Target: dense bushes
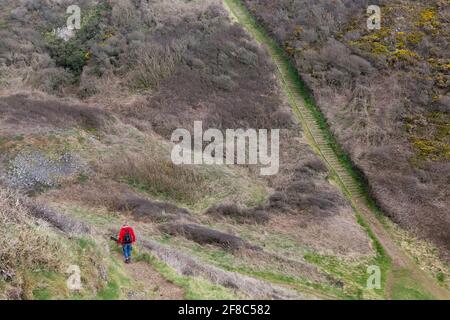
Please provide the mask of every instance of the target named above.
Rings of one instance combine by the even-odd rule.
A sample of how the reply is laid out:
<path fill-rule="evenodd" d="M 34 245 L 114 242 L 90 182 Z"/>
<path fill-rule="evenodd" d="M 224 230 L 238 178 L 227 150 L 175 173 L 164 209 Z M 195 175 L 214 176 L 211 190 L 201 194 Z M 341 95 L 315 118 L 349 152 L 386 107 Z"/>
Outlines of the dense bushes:
<path fill-rule="evenodd" d="M 24 271 L 31 272 L 42 269 L 48 272 L 60 271 L 63 261 L 61 255 L 58 254 L 63 248 L 56 238 L 50 236 L 47 228 L 38 225 L 34 219 L 29 216 L 27 210 L 19 201 L 19 195 L 13 192 L 2 189 L 0 191 L 0 231 L 4 240 L 0 248 L 0 284 L 4 281 L 10 282 L 12 286 L 18 288 L 17 293 L 9 293 L 17 296 L 11 298 L 15 299 L 26 298 L 29 293 L 23 292 L 21 288 L 25 287 L 24 280 Z"/>
<path fill-rule="evenodd" d="M 39 99 L 25 95 L 19 94 L 0 98 L 0 120 L 7 122 L 5 123 L 24 125 L 28 127 L 38 126 L 42 127 L 65 128 L 74 126 L 78 126 L 84 129 L 91 130 L 97 130 L 102 129 L 107 122 L 111 120 L 111 116 L 101 109 L 80 104 L 71 104 L 62 102 L 55 99 L 49 100 Z M 26 127 L 17 130 L 16 134 L 20 133 L 22 129 L 25 131 Z"/>
<path fill-rule="evenodd" d="M 106 163 L 101 169 L 107 174 L 116 179 L 130 184 L 155 196 L 187 204 L 193 204 L 202 197 L 205 192 L 205 186 L 206 178 L 192 168 L 179 166 L 174 165 L 170 159 L 165 159 L 160 156 L 153 156 L 141 154 L 137 155 L 126 153 L 119 156 L 109 164 Z"/>
<path fill-rule="evenodd" d="M 270 218 L 269 214 L 262 207 L 260 208 L 258 207 L 250 209 L 244 209 L 240 208 L 236 205 L 232 204 L 223 204 L 214 206 L 208 209 L 206 213 L 212 216 L 219 218 L 230 218 L 235 220 L 240 223 L 251 223 L 264 224 L 268 222 Z"/>
<path fill-rule="evenodd" d="M 51 39 L 48 44 L 49 48 L 49 52 L 53 59 L 54 59 L 57 66 L 65 68 L 69 70 L 76 76 L 80 75 L 88 59 L 88 55 L 87 51 L 83 50 L 78 44 L 72 42 L 66 43 L 61 39 Z"/>
<path fill-rule="evenodd" d="M 440 121 L 433 121 L 430 112 L 438 110 L 443 118 L 447 117 L 449 109 L 439 102 L 447 100 L 449 77 L 443 74 L 447 69 L 444 65 L 448 59 L 448 41 L 443 40 L 449 33 L 448 5 L 439 1 L 378 1 L 382 8 L 382 26 L 380 30 L 368 31 L 366 25 L 368 2 L 344 0 L 332 1 L 281 0 L 276 2 L 268 0 L 243 0 L 247 7 L 276 39 L 291 57 L 329 123 L 338 140 L 356 163 L 366 174 L 372 193 L 386 212 L 398 222 L 423 236 L 430 238 L 450 252 L 447 238 L 433 221 L 437 219 L 450 228 L 450 217 L 443 209 L 450 205 L 448 199 L 441 191 L 447 187 L 442 177 L 448 177 L 448 171 L 438 164 L 442 171 L 438 172 L 430 162 L 448 162 L 449 134 Z M 413 186 L 419 171 L 426 171 L 431 178 L 420 186 L 421 193 Z M 426 194 L 420 201 L 412 203 L 419 193 Z"/>
<path fill-rule="evenodd" d="M 160 230 L 165 233 L 172 235 L 180 235 L 185 237 L 191 240 L 203 245 L 208 244 L 216 245 L 223 248 L 227 250 L 235 251 L 246 247 L 250 247 L 250 245 L 240 237 L 236 236 L 195 224 L 189 224 L 169 223 L 160 226 Z"/>
<path fill-rule="evenodd" d="M 101 4 L 92 8 L 86 9 L 82 16 L 81 28 L 75 32 L 74 36 L 68 39 L 67 41 L 57 36 L 56 27 L 53 31 L 46 34 L 46 44 L 52 58 L 54 59 L 57 66 L 65 68 L 69 70 L 77 77 L 80 75 L 90 56 L 89 49 L 92 40 L 98 35 L 103 33 L 105 26 L 102 22 L 109 13 L 111 7 Z"/>
<path fill-rule="evenodd" d="M 281 102 L 274 91 L 276 84 L 271 75 L 272 67 L 267 61 L 264 51 L 257 47 L 240 28 L 229 23 L 227 13 L 217 1 L 189 2 L 174 0 L 169 2 L 125 1 L 112 0 L 99 4 L 81 2 L 81 29 L 66 41 L 58 37 L 58 31 L 65 26 L 65 4 L 41 4 L 38 9 L 27 5 L 23 11 L 23 19 L 7 21 L 14 24 L 13 30 L 29 29 L 39 25 L 32 38 L 22 38 L 10 31 L 5 31 L 6 50 L 15 51 L 15 57 L 5 55 L 9 66 L 27 66 L 26 84 L 56 95 L 73 95 L 79 98 L 92 101 L 111 101 L 110 109 L 116 106 L 128 118 L 133 117 L 151 124 L 154 130 L 167 138 L 176 127 L 190 127 L 194 116 L 205 123 L 205 127 L 231 128 L 250 127 L 256 128 L 289 127 L 293 121 L 279 110 Z M 124 106 L 116 99 L 128 94 L 149 94 L 146 104 Z M 192 108 L 203 108 L 202 112 L 192 113 Z M 42 12 L 53 17 L 52 19 L 42 16 Z M 35 20 L 27 19 L 33 15 L 37 15 Z M 32 51 L 36 57 L 30 60 Z"/>

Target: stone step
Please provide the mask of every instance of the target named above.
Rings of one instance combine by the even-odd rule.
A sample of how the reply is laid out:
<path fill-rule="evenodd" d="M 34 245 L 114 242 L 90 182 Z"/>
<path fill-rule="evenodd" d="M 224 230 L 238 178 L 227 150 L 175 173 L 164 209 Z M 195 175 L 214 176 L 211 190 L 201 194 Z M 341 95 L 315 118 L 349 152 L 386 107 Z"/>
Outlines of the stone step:
<path fill-rule="evenodd" d="M 333 152 L 329 151 L 325 151 L 321 150 L 322 155 L 327 159 L 327 161 L 332 162 L 337 166 L 341 164 Z"/>

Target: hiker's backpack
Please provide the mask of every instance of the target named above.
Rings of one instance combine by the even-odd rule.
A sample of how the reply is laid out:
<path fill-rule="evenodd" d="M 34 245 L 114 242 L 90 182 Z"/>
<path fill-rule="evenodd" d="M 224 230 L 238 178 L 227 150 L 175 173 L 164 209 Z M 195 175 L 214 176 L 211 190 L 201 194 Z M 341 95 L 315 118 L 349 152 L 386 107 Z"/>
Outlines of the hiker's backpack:
<path fill-rule="evenodd" d="M 123 241 L 125 244 L 129 244 L 132 243 L 132 238 L 129 230 L 128 229 L 125 233 L 123 240 Z"/>

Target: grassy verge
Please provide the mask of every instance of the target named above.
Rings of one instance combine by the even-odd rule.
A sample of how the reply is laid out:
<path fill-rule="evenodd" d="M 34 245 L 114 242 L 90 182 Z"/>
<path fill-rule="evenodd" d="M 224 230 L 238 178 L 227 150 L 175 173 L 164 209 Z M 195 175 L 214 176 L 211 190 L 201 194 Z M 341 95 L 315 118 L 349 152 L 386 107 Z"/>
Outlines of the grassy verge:
<path fill-rule="evenodd" d="M 109 257 L 108 280 L 106 284 L 97 294 L 96 299 L 105 300 L 115 300 L 120 299 L 124 297 L 124 293 L 131 285 L 131 279 L 126 276 L 123 267 L 117 258 L 113 256 Z"/>
<path fill-rule="evenodd" d="M 393 275 L 392 275 L 395 280 L 392 285 L 392 294 L 391 298 L 394 300 L 432 300 L 436 298 L 428 293 L 422 288 L 420 284 L 416 282 L 410 274 L 410 271 L 403 269 L 399 270 L 393 270 Z"/>
<path fill-rule="evenodd" d="M 136 261 L 144 261 L 154 268 L 157 271 L 168 281 L 184 289 L 185 291 L 185 298 L 189 300 L 221 300 L 242 299 L 243 297 L 222 286 L 213 284 L 203 279 L 189 276 L 184 276 L 180 275 L 173 269 L 165 263 L 158 259 L 152 254 L 145 252 L 138 252 L 136 255 Z"/>
<path fill-rule="evenodd" d="M 245 259 L 242 258 L 238 259 L 232 254 L 221 249 L 206 248 L 201 246 L 196 245 L 191 248 L 186 248 L 194 254 L 203 260 L 227 271 L 235 272 L 253 277 L 268 282 L 288 287 L 301 293 L 309 294 L 313 296 L 325 299 L 355 299 L 352 293 L 332 284 L 313 282 L 301 277 L 283 272 L 282 270 L 254 263 L 250 263 Z"/>

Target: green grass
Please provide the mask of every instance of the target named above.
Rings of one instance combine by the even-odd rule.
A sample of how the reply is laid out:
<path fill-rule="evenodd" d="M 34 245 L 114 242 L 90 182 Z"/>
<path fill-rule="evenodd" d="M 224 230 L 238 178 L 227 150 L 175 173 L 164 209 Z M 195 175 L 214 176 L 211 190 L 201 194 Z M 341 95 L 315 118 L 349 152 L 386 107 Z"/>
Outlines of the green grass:
<path fill-rule="evenodd" d="M 52 296 L 51 290 L 48 288 L 35 288 L 33 291 L 33 295 L 36 300 L 51 300 Z"/>
<path fill-rule="evenodd" d="M 68 209 L 76 218 L 81 220 L 93 226 L 106 228 L 113 225 L 121 225 L 120 215 L 116 213 L 112 212 L 96 212 L 92 209 L 83 208 L 77 207 L 69 207 Z"/>
<path fill-rule="evenodd" d="M 445 274 L 443 272 L 439 272 L 436 274 L 436 278 L 440 283 L 444 283 L 445 279 Z"/>
<path fill-rule="evenodd" d="M 103 281 L 98 277 L 98 265 L 92 263 L 92 261 L 102 261 L 104 254 L 99 248 L 99 243 L 90 238 L 67 238 L 62 235 L 53 235 L 52 233 L 51 237 L 55 237 L 55 241 L 59 243 L 60 247 L 56 248 L 50 247 L 51 250 L 55 250 L 53 255 L 62 257 L 56 266 L 50 268 L 39 263 L 36 257 L 29 257 L 35 261 L 26 266 L 19 266 L 15 269 L 16 275 L 13 282 L 8 283 L 9 286 L 16 287 L 21 290 L 23 298 L 28 299 L 44 300 L 67 299 L 91 299 L 95 291 L 102 286 Z M 82 288 L 79 292 L 70 292 L 67 286 L 67 281 L 70 275 L 66 271 L 70 265 L 76 265 L 80 267 Z"/>
<path fill-rule="evenodd" d="M 199 245 L 195 245 L 190 248 L 185 248 L 188 250 L 205 261 L 227 271 L 235 272 L 253 277 L 262 280 L 273 283 L 287 286 L 301 293 L 309 293 L 314 296 L 337 299 L 336 298 L 348 299 L 352 298 L 339 289 L 331 285 L 315 283 L 308 281 L 298 276 L 290 275 L 280 270 L 275 270 L 275 268 L 252 264 L 252 263 L 243 259 L 238 259 L 232 254 L 222 249 L 215 249 L 207 248 Z"/>
<path fill-rule="evenodd" d="M 121 180 L 138 192 L 151 197 L 156 200 L 172 203 L 180 207 L 183 207 L 194 213 L 203 213 L 206 209 L 215 204 L 223 202 L 230 198 L 239 202 L 244 206 L 251 207 L 262 203 L 266 200 L 267 194 L 267 190 L 264 182 L 256 178 L 235 175 L 233 171 L 231 176 L 229 171 L 223 167 L 214 165 L 209 166 L 203 165 L 198 165 L 186 171 L 195 174 L 197 181 L 193 181 L 189 179 L 183 179 L 183 170 L 186 170 L 181 167 L 162 178 L 154 177 L 147 179 L 140 176 L 136 176 Z M 201 190 L 201 192 L 194 192 L 191 190 Z M 179 183 L 182 179 L 183 183 Z"/>
<path fill-rule="evenodd" d="M 106 286 L 99 291 L 96 298 L 103 300 L 115 300 L 123 298 L 123 294 L 131 285 L 131 279 L 125 275 L 124 265 L 111 253 L 120 251 L 120 249 L 117 245 L 113 245 L 110 241 L 109 245 L 110 249 L 110 256 L 108 260 L 109 265 L 108 272 L 108 280 Z"/>
<path fill-rule="evenodd" d="M 278 45 L 276 41 L 269 36 L 264 28 L 256 21 L 248 10 L 240 0 L 224 0 L 232 12 L 239 16 L 240 22 L 245 25 L 258 41 L 268 46 L 269 50 L 275 55 L 282 57 L 283 78 L 287 78 L 290 82 L 294 83 L 297 90 L 303 99 L 304 104 L 312 114 L 322 133 L 327 143 L 332 149 L 337 156 L 341 164 L 354 179 L 363 193 L 368 206 L 378 217 L 382 217 L 382 212 L 377 206 L 374 200 L 370 197 L 367 181 L 362 172 L 356 169 L 350 157 L 341 147 L 334 137 L 325 117 L 317 106 L 309 90 L 302 80 L 297 70 L 292 64 L 285 51 Z M 382 272 L 382 278 L 385 281 L 388 272 L 391 266 L 391 262 L 384 250 L 361 216 L 357 215 L 357 221 L 367 232 L 374 244 L 376 255 L 375 261 L 372 263 L 379 266 Z M 300 111 L 296 108 L 296 104 L 291 102 L 294 113 L 300 116 Z M 342 183 L 339 183 L 345 192 L 346 190 Z M 239 12 L 243 13 L 243 15 L 236 14 Z"/>
<path fill-rule="evenodd" d="M 6 21 L 2 20 L 0 20 L 0 30 L 4 29 L 8 29 L 9 27 L 8 23 Z"/>
<path fill-rule="evenodd" d="M 102 300 L 115 300 L 120 298 L 121 292 L 119 284 L 117 280 L 115 279 L 110 279 L 107 284 L 106 287 L 99 292 L 97 297 Z M 110 274 L 114 273 L 114 269 L 110 269 L 108 274 Z"/>
<path fill-rule="evenodd" d="M 420 284 L 413 280 L 408 270 L 393 270 L 393 276 L 395 280 L 392 287 L 392 300 L 432 300 L 436 298 L 424 291 Z"/>
<path fill-rule="evenodd" d="M 305 260 L 310 263 L 317 265 L 325 272 L 343 284 L 342 291 L 348 299 L 381 299 L 385 298 L 386 270 L 381 264 L 378 257 L 358 262 L 347 262 L 338 258 L 333 256 L 322 255 L 311 252 L 306 254 L 305 255 Z M 381 289 L 367 289 L 367 280 L 369 276 L 367 272 L 367 267 L 371 265 L 375 265 L 380 267 L 382 274 L 382 285 Z"/>
<path fill-rule="evenodd" d="M 253 207 L 262 204 L 266 201 L 267 197 L 267 191 L 265 187 L 265 186 L 260 185 L 256 185 L 252 188 L 250 196 L 250 198 L 244 202 L 247 207 Z"/>
<path fill-rule="evenodd" d="M 381 273 L 381 279 L 382 287 L 384 291 L 384 295 L 386 298 L 386 285 L 388 274 L 392 267 L 392 263 L 391 259 L 386 252 L 369 227 L 358 213 L 356 216 L 358 222 L 363 228 L 367 233 L 371 239 L 376 253 L 376 256 L 372 264 L 380 267 Z"/>
<path fill-rule="evenodd" d="M 185 293 L 185 298 L 189 300 L 222 300 L 239 299 L 244 297 L 234 293 L 230 290 L 219 285 L 213 284 L 203 279 L 196 277 L 184 276 L 180 275 L 173 269 L 165 263 L 158 259 L 153 255 L 149 253 L 136 253 L 136 261 L 145 261 L 161 274 L 168 281 L 184 289 Z"/>
<path fill-rule="evenodd" d="M 317 266 L 320 270 L 329 275 L 335 281 L 319 283 L 314 283 L 303 277 L 301 273 L 295 273 L 284 271 L 284 262 L 274 259 L 273 261 L 265 260 L 262 264 L 260 259 L 256 260 L 245 256 L 237 258 L 233 254 L 222 249 L 202 246 L 188 242 L 180 242 L 175 245 L 182 247 L 193 255 L 198 257 L 207 262 L 225 270 L 240 273 L 270 282 L 289 286 L 301 293 L 304 292 L 324 298 L 357 299 L 381 299 L 385 297 L 385 291 L 387 275 L 390 269 L 390 259 L 375 239 L 374 244 L 376 256 L 362 259 L 356 262 L 351 262 L 331 256 L 320 255 L 310 251 L 307 247 L 301 248 L 297 242 L 281 234 L 269 232 L 263 239 L 254 239 L 259 243 L 266 243 L 265 250 L 289 257 L 294 260 L 304 260 Z M 379 266 L 381 271 L 382 289 L 366 290 L 367 279 L 369 275 L 366 268 L 370 265 Z M 247 239 L 251 238 L 250 234 L 257 232 L 257 228 L 245 233 L 241 230 L 237 233 Z M 266 259 L 271 259 L 269 255 Z"/>
<path fill-rule="evenodd" d="M 53 271 L 35 270 L 37 271 L 29 271 L 25 277 L 26 281 L 31 288 L 32 297 L 29 298 L 39 300 L 47 300 L 63 298 L 67 296 L 66 278 L 64 274 Z"/>
<path fill-rule="evenodd" d="M 36 281 L 33 290 L 32 289 L 33 298 L 37 300 L 51 300 L 54 296 L 58 295 L 57 291 L 60 291 L 54 289 L 61 288 L 61 284 L 65 280 L 59 275 L 54 272 L 48 272 L 42 271 L 40 272 L 33 272 L 32 278 Z"/>

